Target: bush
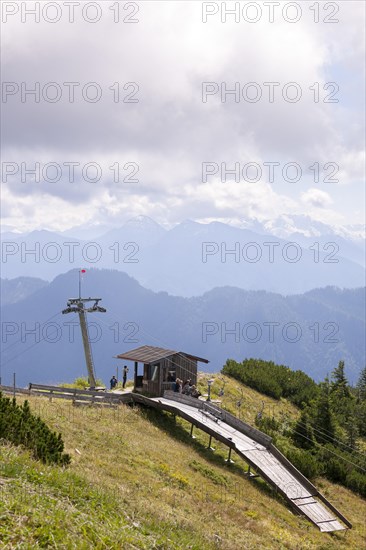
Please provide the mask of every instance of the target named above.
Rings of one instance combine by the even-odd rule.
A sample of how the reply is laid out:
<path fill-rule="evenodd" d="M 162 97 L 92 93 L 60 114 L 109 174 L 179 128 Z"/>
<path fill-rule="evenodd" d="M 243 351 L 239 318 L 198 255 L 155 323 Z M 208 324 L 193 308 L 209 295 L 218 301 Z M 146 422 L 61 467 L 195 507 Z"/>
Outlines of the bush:
<path fill-rule="evenodd" d="M 255 422 L 255 423 L 259 430 L 260 430 L 270 436 L 274 439 L 276 438 L 277 432 L 279 432 L 281 425 L 279 421 L 278 421 L 273 417 L 262 416 L 260 419 L 257 415 Z"/>
<path fill-rule="evenodd" d="M 283 397 L 288 398 L 291 402 L 300 407 L 308 403 L 318 395 L 318 389 L 316 383 L 307 375 L 301 371 L 292 371 L 289 367 L 282 365 L 277 365 L 271 361 L 266 361 L 252 358 L 246 359 L 240 364 L 233 360 L 228 360 L 222 370 L 222 373 L 232 377 L 246 385 L 264 394 L 277 399 Z"/>
<path fill-rule="evenodd" d="M 320 470 L 318 461 L 313 455 L 306 451 L 299 449 L 288 449 L 285 454 L 288 460 L 306 477 L 312 479 L 319 475 Z"/>
<path fill-rule="evenodd" d="M 23 405 L 17 405 L 15 399 L 11 400 L 3 396 L 0 391 L 0 440 L 3 439 L 16 445 L 23 445 L 32 451 L 34 458 L 38 459 L 45 463 L 56 463 L 62 465 L 69 464 L 71 459 L 68 454 L 63 453 L 64 445 L 61 435 L 51 431 L 50 429 L 40 418 L 33 415 L 30 410 L 28 401 L 25 401 Z"/>
<path fill-rule="evenodd" d="M 318 457 L 323 466 L 325 475 L 330 481 L 341 484 L 364 497 L 366 497 L 366 475 L 362 472 L 366 471 L 366 461 L 363 456 L 348 452 L 342 451 L 328 444 L 318 450 Z M 338 454 L 335 457 L 334 453 Z"/>
<path fill-rule="evenodd" d="M 346 479 L 348 471 L 346 466 L 344 462 L 335 458 L 329 458 L 325 463 L 325 473 L 328 479 L 336 483 L 343 483 Z"/>
<path fill-rule="evenodd" d="M 360 473 L 354 470 L 348 474 L 346 478 L 346 486 L 353 491 L 358 493 L 365 498 L 366 498 L 366 475 Z"/>
<path fill-rule="evenodd" d="M 61 386 L 69 388 L 83 389 L 81 390 L 87 389 L 91 386 L 88 380 L 88 377 L 84 376 L 86 377 L 77 377 L 74 381 L 73 383 L 62 383 Z M 102 380 L 98 379 L 96 381 L 96 386 L 99 386 L 104 387 L 105 385 Z"/>

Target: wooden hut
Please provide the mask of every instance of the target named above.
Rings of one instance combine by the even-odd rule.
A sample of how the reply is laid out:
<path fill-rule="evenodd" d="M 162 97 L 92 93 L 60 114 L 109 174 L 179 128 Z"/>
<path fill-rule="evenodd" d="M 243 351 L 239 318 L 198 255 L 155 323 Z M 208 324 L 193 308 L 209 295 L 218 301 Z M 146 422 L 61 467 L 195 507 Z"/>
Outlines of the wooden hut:
<path fill-rule="evenodd" d="M 209 363 L 207 359 L 202 358 L 183 352 L 151 346 L 143 346 L 115 356 L 119 359 L 134 362 L 134 391 L 143 393 L 152 396 L 162 396 L 165 390 L 172 390 L 172 382 L 178 378 L 182 380 L 192 379 L 192 384 L 197 384 L 197 362 Z M 139 373 L 139 364 L 143 364 L 143 370 Z"/>

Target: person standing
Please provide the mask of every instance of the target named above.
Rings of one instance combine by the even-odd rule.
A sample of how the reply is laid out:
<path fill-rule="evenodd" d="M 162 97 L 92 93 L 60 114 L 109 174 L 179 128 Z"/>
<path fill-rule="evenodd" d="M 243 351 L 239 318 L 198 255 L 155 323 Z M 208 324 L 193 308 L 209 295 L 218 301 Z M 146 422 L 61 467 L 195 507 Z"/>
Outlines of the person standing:
<path fill-rule="evenodd" d="M 124 390 L 127 380 L 127 375 L 129 371 L 128 367 L 127 366 L 126 364 L 123 369 L 123 388 Z"/>
<path fill-rule="evenodd" d="M 174 389 L 173 391 L 177 393 L 181 393 L 182 391 L 182 381 L 178 378 L 177 378 L 174 385 Z"/>
<path fill-rule="evenodd" d="M 116 387 L 117 383 L 117 378 L 113 375 L 110 381 L 110 389 L 112 390 Z"/>

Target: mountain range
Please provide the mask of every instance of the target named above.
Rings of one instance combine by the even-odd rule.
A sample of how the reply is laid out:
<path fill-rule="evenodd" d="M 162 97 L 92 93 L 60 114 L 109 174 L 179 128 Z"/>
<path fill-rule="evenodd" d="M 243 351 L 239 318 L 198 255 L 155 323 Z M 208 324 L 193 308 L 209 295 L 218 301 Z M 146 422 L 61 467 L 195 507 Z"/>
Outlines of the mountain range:
<path fill-rule="evenodd" d="M 315 289 L 305 293 L 285 296 L 273 292 L 248 290 L 227 286 L 215 288 L 199 296 L 185 298 L 170 295 L 166 292 L 156 292 L 145 288 L 129 275 L 116 270 L 94 269 L 87 271 L 82 282 L 82 293 L 85 297 L 100 298 L 107 312 L 87 314 L 97 376 L 106 383 L 122 362 L 114 358 L 118 354 L 142 345 L 153 345 L 186 352 L 206 358 L 211 362 L 203 367 L 210 372 L 219 372 L 228 357 L 240 361 L 248 357 L 258 357 L 304 371 L 318 381 L 331 372 L 341 359 L 345 361 L 348 380 L 355 384 L 365 363 L 365 288 L 343 289 L 331 287 Z M 78 297 L 78 270 L 73 269 L 50 282 L 28 279 L 4 283 L 13 288 L 12 297 L 2 308 L 2 382 L 9 385 L 15 372 L 18 384 L 25 385 L 31 382 L 53 383 L 72 380 L 77 376 L 86 374 L 85 363 L 77 314 L 61 315 L 68 299 Z"/>
<path fill-rule="evenodd" d="M 344 288 L 355 288 L 365 285 L 365 253 L 362 227 L 344 228 L 334 228 L 306 217 L 293 215 L 264 223 L 256 221 L 243 221 L 240 228 L 217 222 L 204 224 L 187 220 L 168 230 L 149 218 L 141 216 L 128 221 L 122 227 L 106 230 L 106 226 L 100 228 L 83 226 L 61 233 L 46 231 L 34 231 L 28 234 L 20 234 L 8 231 L 2 234 L 2 277 L 9 279 L 28 276 L 51 281 L 58 275 L 74 268 L 116 269 L 129 274 L 147 288 L 157 292 L 165 291 L 173 295 L 187 297 L 198 296 L 220 286 L 232 286 L 247 290 L 263 290 L 287 295 L 307 292 L 314 288 L 333 286 Z"/>

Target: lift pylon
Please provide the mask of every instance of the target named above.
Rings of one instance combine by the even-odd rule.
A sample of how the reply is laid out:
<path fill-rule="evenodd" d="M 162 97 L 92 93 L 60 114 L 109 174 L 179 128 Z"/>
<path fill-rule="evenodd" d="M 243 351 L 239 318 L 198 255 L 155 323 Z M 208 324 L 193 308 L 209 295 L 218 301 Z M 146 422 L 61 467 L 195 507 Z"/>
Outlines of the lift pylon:
<path fill-rule="evenodd" d="M 79 298 L 70 298 L 67 303 L 67 308 L 62 311 L 63 314 L 74 313 L 78 313 L 83 343 L 85 357 L 90 389 L 95 389 L 96 385 L 95 373 L 89 337 L 87 322 L 86 317 L 86 313 L 99 312 L 106 312 L 106 309 L 98 305 L 102 298 L 81 298 L 81 286 L 80 271 L 79 274 Z M 92 306 L 86 308 L 86 305 L 91 302 L 95 302 Z"/>

